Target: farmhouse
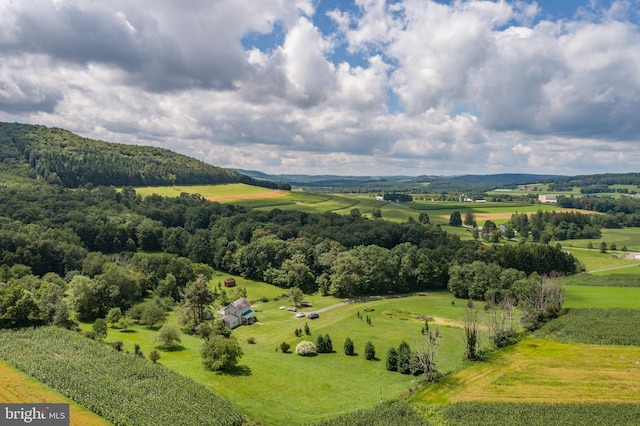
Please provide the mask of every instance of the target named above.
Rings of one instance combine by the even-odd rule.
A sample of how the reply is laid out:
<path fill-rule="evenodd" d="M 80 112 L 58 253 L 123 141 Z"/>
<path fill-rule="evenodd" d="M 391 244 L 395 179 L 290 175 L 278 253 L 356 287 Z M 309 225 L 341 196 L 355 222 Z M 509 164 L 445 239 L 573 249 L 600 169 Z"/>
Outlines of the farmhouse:
<path fill-rule="evenodd" d="M 218 314 L 222 316 L 221 320 L 231 329 L 235 328 L 241 325 L 253 324 L 257 319 L 254 312 L 251 308 L 251 303 L 245 298 L 243 297 L 226 306 L 222 309 L 218 311 Z"/>
<path fill-rule="evenodd" d="M 542 195 L 539 195 L 538 197 L 538 201 L 542 203 L 557 203 L 557 196 L 554 194 L 546 194 Z"/>

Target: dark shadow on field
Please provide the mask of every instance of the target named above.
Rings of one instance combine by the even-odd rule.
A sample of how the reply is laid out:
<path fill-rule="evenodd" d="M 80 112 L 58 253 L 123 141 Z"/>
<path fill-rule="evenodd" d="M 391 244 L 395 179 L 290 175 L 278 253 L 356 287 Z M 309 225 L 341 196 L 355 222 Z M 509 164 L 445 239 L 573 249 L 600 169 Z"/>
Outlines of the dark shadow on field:
<path fill-rule="evenodd" d="M 233 376 L 250 376 L 252 375 L 252 371 L 249 366 L 242 365 L 238 365 L 226 371 L 219 371 L 218 373 L 222 375 Z"/>
<path fill-rule="evenodd" d="M 155 349 L 161 350 L 165 352 L 178 352 L 186 349 L 184 346 L 180 345 L 173 345 L 169 347 L 162 346 L 158 345 L 160 346 L 156 346 Z"/>
<path fill-rule="evenodd" d="M 137 330 L 128 329 L 126 330 L 119 330 L 120 333 L 124 333 L 129 334 L 137 333 Z"/>

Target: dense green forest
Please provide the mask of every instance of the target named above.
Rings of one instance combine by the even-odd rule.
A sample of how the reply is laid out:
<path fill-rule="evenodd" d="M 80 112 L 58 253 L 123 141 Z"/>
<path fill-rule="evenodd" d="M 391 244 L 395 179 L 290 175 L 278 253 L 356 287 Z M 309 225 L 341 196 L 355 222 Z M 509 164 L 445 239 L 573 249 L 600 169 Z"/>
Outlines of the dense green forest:
<path fill-rule="evenodd" d="M 156 147 L 119 144 L 110 143 L 83 138 L 66 130 L 35 125 L 0 123 L 0 156 L 5 166 L 13 166 L 17 168 L 26 163 L 37 177 L 49 183 L 74 188 L 90 185 L 95 186 L 105 185 L 124 186 L 209 184 L 232 183 L 238 182 L 267 187 L 289 189 L 287 184 L 277 184 L 264 180 L 257 180 L 228 169 L 219 168 L 189 157 Z"/>

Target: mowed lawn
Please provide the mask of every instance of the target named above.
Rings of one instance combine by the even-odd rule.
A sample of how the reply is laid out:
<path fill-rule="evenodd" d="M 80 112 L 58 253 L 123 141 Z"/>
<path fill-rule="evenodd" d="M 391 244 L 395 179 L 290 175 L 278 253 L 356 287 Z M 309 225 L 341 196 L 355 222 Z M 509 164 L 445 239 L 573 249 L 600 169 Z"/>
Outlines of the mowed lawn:
<path fill-rule="evenodd" d="M 622 250 L 625 246 L 628 251 L 640 252 L 640 228 L 636 227 L 625 227 L 627 228 L 613 229 L 601 229 L 601 238 L 594 240 L 574 240 L 563 242 L 564 245 L 571 245 L 575 247 L 581 247 L 586 248 L 590 242 L 592 246 L 597 249 L 601 242 L 605 242 L 608 248 L 615 243 L 617 250 Z"/>
<path fill-rule="evenodd" d="M 487 361 L 475 363 L 450 375 L 440 382 L 426 387 L 420 391 L 411 399 L 417 405 L 450 403 L 466 401 L 548 403 L 639 402 L 638 385 L 640 378 L 640 369 L 637 364 L 640 357 L 640 347 L 626 346 L 608 346 L 558 343 L 540 339 L 526 338 L 514 346 L 496 353 Z"/>
<path fill-rule="evenodd" d="M 640 260 L 626 258 L 627 254 L 622 252 L 611 252 L 601 253 L 596 249 L 587 249 L 571 247 L 572 241 L 563 241 L 562 243 L 564 250 L 568 251 L 577 259 L 578 259 L 585 268 L 587 272 L 601 271 L 606 272 L 610 270 L 629 268 L 640 265 Z M 626 273 L 631 273 L 632 269 L 629 269 Z"/>
<path fill-rule="evenodd" d="M 313 423 L 362 408 L 371 408 L 381 400 L 395 399 L 417 384 L 419 378 L 385 370 L 385 358 L 390 347 L 397 347 L 403 340 L 413 347 L 422 337 L 421 330 L 425 323 L 423 318 L 430 318 L 430 328 L 438 327 L 442 336 L 437 364 L 440 371 L 447 372 L 459 367 L 463 358 L 463 331 L 461 326 L 466 300 L 456 300 L 445 291 L 408 297 L 384 299 L 345 304 L 339 299 L 316 296 L 308 297 L 314 308 L 304 308 L 305 313 L 335 305 L 332 309 L 321 312 L 319 319 L 296 318 L 294 313 L 278 308 L 291 305 L 285 298 L 266 302 L 257 301 L 253 306 L 259 323 L 237 328 L 233 334 L 238 340 L 244 352 L 237 368 L 228 373 L 215 373 L 204 370 L 200 357 L 201 339 L 183 334 L 180 345 L 170 350 L 159 347 L 155 339 L 158 330 L 136 325 L 126 332 L 110 328 L 106 342 L 122 340 L 126 350 L 133 351 L 134 344 L 138 343 L 146 354 L 155 349 L 161 353 L 160 363 L 208 386 L 250 417 L 266 424 L 288 424 L 293 425 Z M 331 336 L 334 352 L 310 357 L 302 357 L 293 353 L 298 342 L 305 340 L 315 342 L 319 334 Z M 364 345 L 370 340 L 376 348 L 376 360 L 367 361 L 364 356 Z M 350 337 L 355 345 L 356 356 L 344 356 L 343 344 L 346 337 Z M 254 283 L 254 287 L 247 285 L 248 299 L 255 300 L 257 295 L 266 293 L 257 288 L 266 285 Z M 295 329 L 304 329 L 306 323 L 310 329 L 310 335 L 294 336 Z M 290 354 L 279 351 L 280 342 L 288 342 L 291 346 Z M 171 313 L 167 321 L 174 324 L 175 316 Z M 256 343 L 248 344 L 248 338 L 253 338 Z M 482 304 L 477 306 L 483 315 Z M 369 315 L 371 326 L 365 320 Z"/>
<path fill-rule="evenodd" d="M 94 413 L 77 404 L 33 378 L 17 370 L 5 362 L 0 359 L 0 403 L 69 403 L 69 424 L 73 426 L 96 426 L 111 425 L 111 423 L 103 419 Z"/>

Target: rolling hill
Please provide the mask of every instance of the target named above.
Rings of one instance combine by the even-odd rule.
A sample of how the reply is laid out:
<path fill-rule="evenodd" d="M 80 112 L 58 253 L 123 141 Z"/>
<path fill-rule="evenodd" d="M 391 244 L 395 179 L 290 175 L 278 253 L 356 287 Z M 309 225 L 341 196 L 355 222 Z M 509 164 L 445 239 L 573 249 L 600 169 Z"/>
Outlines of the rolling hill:
<path fill-rule="evenodd" d="M 156 185 L 182 185 L 240 183 L 276 188 L 278 184 L 264 180 L 257 180 L 232 170 L 214 166 L 193 158 L 164 149 L 155 147 L 112 143 L 84 138 L 66 130 L 38 125 L 32 125 L 13 123 L 0 123 L 0 171 L 19 171 L 24 174 L 25 165 L 31 175 L 48 182 L 73 188 L 89 185 L 137 186 Z"/>

